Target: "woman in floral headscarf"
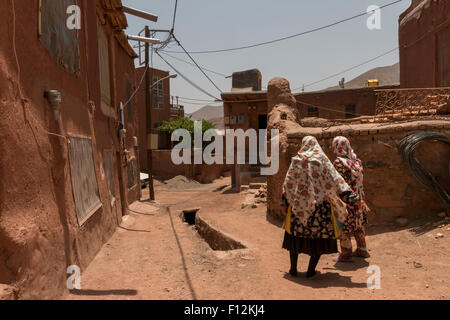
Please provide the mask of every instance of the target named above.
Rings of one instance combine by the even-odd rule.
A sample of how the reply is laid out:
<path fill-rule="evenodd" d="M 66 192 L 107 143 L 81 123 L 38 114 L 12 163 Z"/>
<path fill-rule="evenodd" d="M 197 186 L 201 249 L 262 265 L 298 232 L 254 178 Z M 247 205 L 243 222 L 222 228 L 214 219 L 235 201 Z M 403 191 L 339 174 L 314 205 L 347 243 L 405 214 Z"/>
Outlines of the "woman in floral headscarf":
<path fill-rule="evenodd" d="M 350 204 L 347 204 L 348 215 L 343 227 L 343 233 L 340 238 L 341 254 L 335 259 L 338 261 L 352 261 L 352 255 L 366 258 L 370 256 L 366 248 L 364 225 L 367 224 L 367 213 L 370 211 L 364 201 L 363 178 L 363 168 L 362 163 L 353 150 L 348 139 L 342 136 L 338 136 L 333 139 L 332 146 L 333 151 L 337 157 L 334 163 L 335 169 L 341 174 L 352 189 L 360 198 L 362 202 L 361 206 L 356 207 Z M 357 243 L 357 248 L 354 254 L 352 252 L 351 236 L 354 235 Z"/>
<path fill-rule="evenodd" d="M 306 277 L 311 277 L 317 274 L 315 270 L 321 255 L 338 252 L 337 247 L 337 224 L 345 222 L 347 210 L 333 211 L 333 201 L 339 196 L 345 203 L 354 204 L 359 201 L 358 195 L 354 193 L 327 157 L 314 137 L 307 136 L 303 139 L 301 149 L 295 157 L 293 157 L 283 185 L 283 197 L 288 208 L 285 225 L 285 234 L 282 248 L 290 250 L 291 264 L 290 275 L 297 276 L 297 269 L 298 253 L 304 253 L 311 256 Z"/>

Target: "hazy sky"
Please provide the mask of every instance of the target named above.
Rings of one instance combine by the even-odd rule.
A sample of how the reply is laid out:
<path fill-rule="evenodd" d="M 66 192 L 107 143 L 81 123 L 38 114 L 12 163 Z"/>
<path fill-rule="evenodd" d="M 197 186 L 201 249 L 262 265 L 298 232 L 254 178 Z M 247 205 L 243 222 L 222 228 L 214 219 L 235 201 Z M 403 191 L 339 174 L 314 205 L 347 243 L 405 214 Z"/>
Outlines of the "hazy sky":
<path fill-rule="evenodd" d="M 232 72 L 256 68 L 262 72 L 264 88 L 273 77 L 279 76 L 290 80 L 291 89 L 301 88 L 303 84 L 311 83 L 375 57 L 398 46 L 398 17 L 410 4 L 412 0 L 404 0 L 381 11 L 381 30 L 369 30 L 366 25 L 369 15 L 355 19 L 321 31 L 276 43 L 249 49 L 230 52 L 207 54 L 193 54 L 194 59 L 202 66 L 229 76 Z M 243 46 L 287 36 L 325 25 L 365 12 L 370 5 L 382 6 L 395 0 L 205 0 L 179 0 L 174 34 L 188 51 L 212 50 Z M 156 24 L 127 14 L 129 26 L 126 32 L 130 34 L 136 34 L 148 23 L 151 29 L 171 29 L 175 0 L 123 0 L 123 4 L 156 14 L 160 18 Z M 390 65 L 398 62 L 398 50 L 375 61 L 316 85 L 305 88 L 305 91 L 313 91 L 336 85 L 343 76 L 347 81 L 374 67 Z M 177 69 L 211 94 L 220 98 L 220 93 L 205 77 L 199 70 L 192 66 L 168 57 L 164 57 Z M 171 79 L 171 94 L 189 98 L 211 100 L 213 99 L 193 87 L 182 78 Z M 231 80 L 219 75 L 207 73 L 222 91 L 226 92 L 231 90 Z M 197 105 L 182 101 L 186 111 L 190 113 L 209 102 L 192 101 Z M 172 71 L 159 57 L 154 57 L 154 68 Z M 174 42 L 166 50 L 177 51 L 181 50 Z M 184 60 L 190 60 L 185 54 L 170 53 Z M 167 36 L 161 32 L 158 37 L 163 39 Z"/>

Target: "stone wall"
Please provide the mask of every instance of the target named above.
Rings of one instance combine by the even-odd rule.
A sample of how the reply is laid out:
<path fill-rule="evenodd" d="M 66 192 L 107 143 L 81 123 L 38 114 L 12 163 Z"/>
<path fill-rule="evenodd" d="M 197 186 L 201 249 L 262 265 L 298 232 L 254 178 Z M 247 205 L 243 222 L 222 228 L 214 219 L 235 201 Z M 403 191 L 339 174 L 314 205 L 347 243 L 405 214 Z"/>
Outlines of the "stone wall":
<path fill-rule="evenodd" d="M 426 131 L 439 132 L 450 135 L 450 116 L 448 119 L 436 120 L 431 119 L 400 123 L 390 123 L 346 125 L 324 128 L 318 128 L 302 127 L 288 132 L 288 151 L 280 162 L 290 163 L 291 157 L 295 155 L 300 148 L 302 138 L 307 135 L 312 135 L 316 137 L 332 162 L 335 158 L 330 148 L 333 137 L 340 135 L 346 136 L 350 141 L 353 148 L 364 164 L 364 185 L 367 202 L 373 212 L 369 218 L 370 223 L 392 220 L 399 216 L 403 216 L 412 219 L 441 211 L 445 208 L 437 196 L 416 181 L 405 165 L 398 149 L 398 142 L 406 136 L 418 131 Z M 449 189 L 450 183 L 449 165 L 450 157 L 450 148 L 445 144 L 438 142 L 424 142 L 417 147 L 415 155 L 426 169 L 433 173 L 440 183 Z M 280 170 L 277 175 L 268 178 L 268 214 L 273 217 L 281 219 L 286 215 L 280 205 L 281 189 L 287 169 L 280 165 Z"/>

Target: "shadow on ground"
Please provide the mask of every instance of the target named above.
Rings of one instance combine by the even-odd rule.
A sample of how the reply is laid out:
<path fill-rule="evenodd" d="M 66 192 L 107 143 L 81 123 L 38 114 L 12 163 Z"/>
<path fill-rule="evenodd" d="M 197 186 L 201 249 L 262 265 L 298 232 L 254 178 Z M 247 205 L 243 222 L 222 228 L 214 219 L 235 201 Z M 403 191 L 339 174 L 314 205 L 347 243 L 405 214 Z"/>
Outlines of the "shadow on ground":
<path fill-rule="evenodd" d="M 72 289 L 74 290 L 69 290 L 70 294 L 84 296 L 97 296 L 114 295 L 118 295 L 133 296 L 137 295 L 138 291 L 133 289 L 127 289 L 107 290 L 101 290 L 81 289 Z"/>
<path fill-rule="evenodd" d="M 364 283 L 360 283 L 352 282 L 351 277 L 347 276 L 343 276 L 338 273 L 332 272 L 328 272 L 324 273 L 319 271 L 317 275 L 311 278 L 306 278 L 306 273 L 299 273 L 297 277 L 293 277 L 288 273 L 284 274 L 284 278 L 295 283 L 305 286 L 318 289 L 319 288 L 340 287 L 351 288 L 366 288 L 368 284 Z"/>
<path fill-rule="evenodd" d="M 359 269 L 366 268 L 370 265 L 366 260 L 359 258 L 353 258 L 353 261 L 349 262 L 336 262 L 334 266 L 335 266 L 335 269 L 343 271 L 355 271 Z M 333 268 L 329 268 L 325 267 L 324 270 L 334 270 Z"/>

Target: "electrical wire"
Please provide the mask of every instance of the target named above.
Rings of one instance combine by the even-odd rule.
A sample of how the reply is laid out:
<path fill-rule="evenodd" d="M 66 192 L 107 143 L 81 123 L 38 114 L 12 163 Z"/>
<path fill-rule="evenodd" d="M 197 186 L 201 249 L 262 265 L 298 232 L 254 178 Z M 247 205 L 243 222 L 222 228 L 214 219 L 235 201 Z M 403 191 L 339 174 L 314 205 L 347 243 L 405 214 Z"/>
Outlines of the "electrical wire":
<path fill-rule="evenodd" d="M 223 49 L 216 50 L 196 51 L 192 51 L 188 53 L 192 54 L 201 54 L 216 53 L 233 51 L 247 49 L 257 47 L 274 43 L 301 36 L 322 30 L 326 29 L 345 22 L 367 15 L 367 11 L 335 22 L 330 24 L 312 29 L 292 35 L 259 43 L 254 44 L 245 46 Z M 397 0 L 387 4 L 380 7 L 379 6 L 380 10 L 398 3 L 404 0 Z M 181 53 L 183 52 L 177 51 L 165 51 L 171 53 Z"/>
<path fill-rule="evenodd" d="M 21 70 L 19 61 L 17 53 L 16 42 L 16 16 L 15 9 L 14 0 L 11 0 L 12 9 L 13 29 L 12 42 L 13 40 L 13 50 L 17 66 L 17 70 L 18 76 L 17 74 L 18 80 L 18 85 L 19 91 L 21 94 L 20 78 L 21 74 Z"/>
<path fill-rule="evenodd" d="M 450 146 L 450 136 L 441 133 L 429 132 L 420 131 L 422 132 L 417 132 L 410 135 L 401 140 L 398 146 L 406 165 L 414 177 L 424 186 L 436 194 L 442 201 L 449 211 L 450 209 L 450 195 L 434 176 L 427 170 L 426 170 L 413 154 L 417 146 L 424 141 L 429 140 L 440 141 Z"/>
<path fill-rule="evenodd" d="M 296 88 L 292 91 L 296 91 L 316 84 L 327 80 L 339 75 L 357 68 L 361 66 L 376 60 L 393 52 L 399 49 L 400 48 L 407 48 L 412 46 L 419 42 L 429 35 L 429 34 L 434 32 L 439 29 L 444 25 L 448 24 L 449 21 L 450 23 L 450 18 L 445 21 L 432 29 L 431 29 L 424 34 L 423 35 L 412 42 L 407 44 L 401 44 L 400 46 L 390 50 L 371 59 L 349 68 L 345 70 L 326 77 L 320 80 L 310 83 L 298 88 Z"/>
<path fill-rule="evenodd" d="M 311 86 L 330 79 L 337 76 L 347 72 L 355 69 L 359 67 L 374 61 L 391 53 L 399 49 L 399 46 L 395 48 L 390 50 L 375 57 L 361 63 L 357 65 L 351 67 L 342 71 L 326 77 L 317 81 L 310 83 L 304 85 L 304 86 L 293 89 L 293 91 L 295 91 Z"/>
<path fill-rule="evenodd" d="M 155 51 L 155 52 L 171 69 L 194 87 L 200 91 L 216 100 L 220 100 L 196 84 L 191 80 L 176 69 L 175 67 L 162 57 L 158 51 Z"/>
<path fill-rule="evenodd" d="M 140 81 L 137 87 L 133 93 L 123 106 L 124 109 L 130 102 L 136 94 L 141 86 L 144 79 L 146 75 L 148 68 L 149 70 L 149 65 L 147 65 L 144 71 Z"/>
<path fill-rule="evenodd" d="M 188 52 L 179 41 L 173 33 L 172 36 L 175 41 L 181 47 L 186 54 L 197 67 L 210 82 L 215 86 L 218 91 L 222 93 L 222 91 L 202 69 L 198 64 Z"/>
<path fill-rule="evenodd" d="M 167 53 L 163 50 L 159 50 L 160 53 L 164 54 L 164 55 L 181 62 L 194 66 L 196 66 L 196 65 L 190 62 L 173 56 Z M 201 69 L 202 69 L 209 72 L 220 76 L 226 77 L 228 76 L 224 74 L 219 72 L 208 69 L 204 67 L 201 67 Z"/>
<path fill-rule="evenodd" d="M 172 35 L 175 27 L 176 16 L 177 12 L 178 0 L 175 0 L 175 5 L 173 19 L 172 27 L 171 31 Z"/>

